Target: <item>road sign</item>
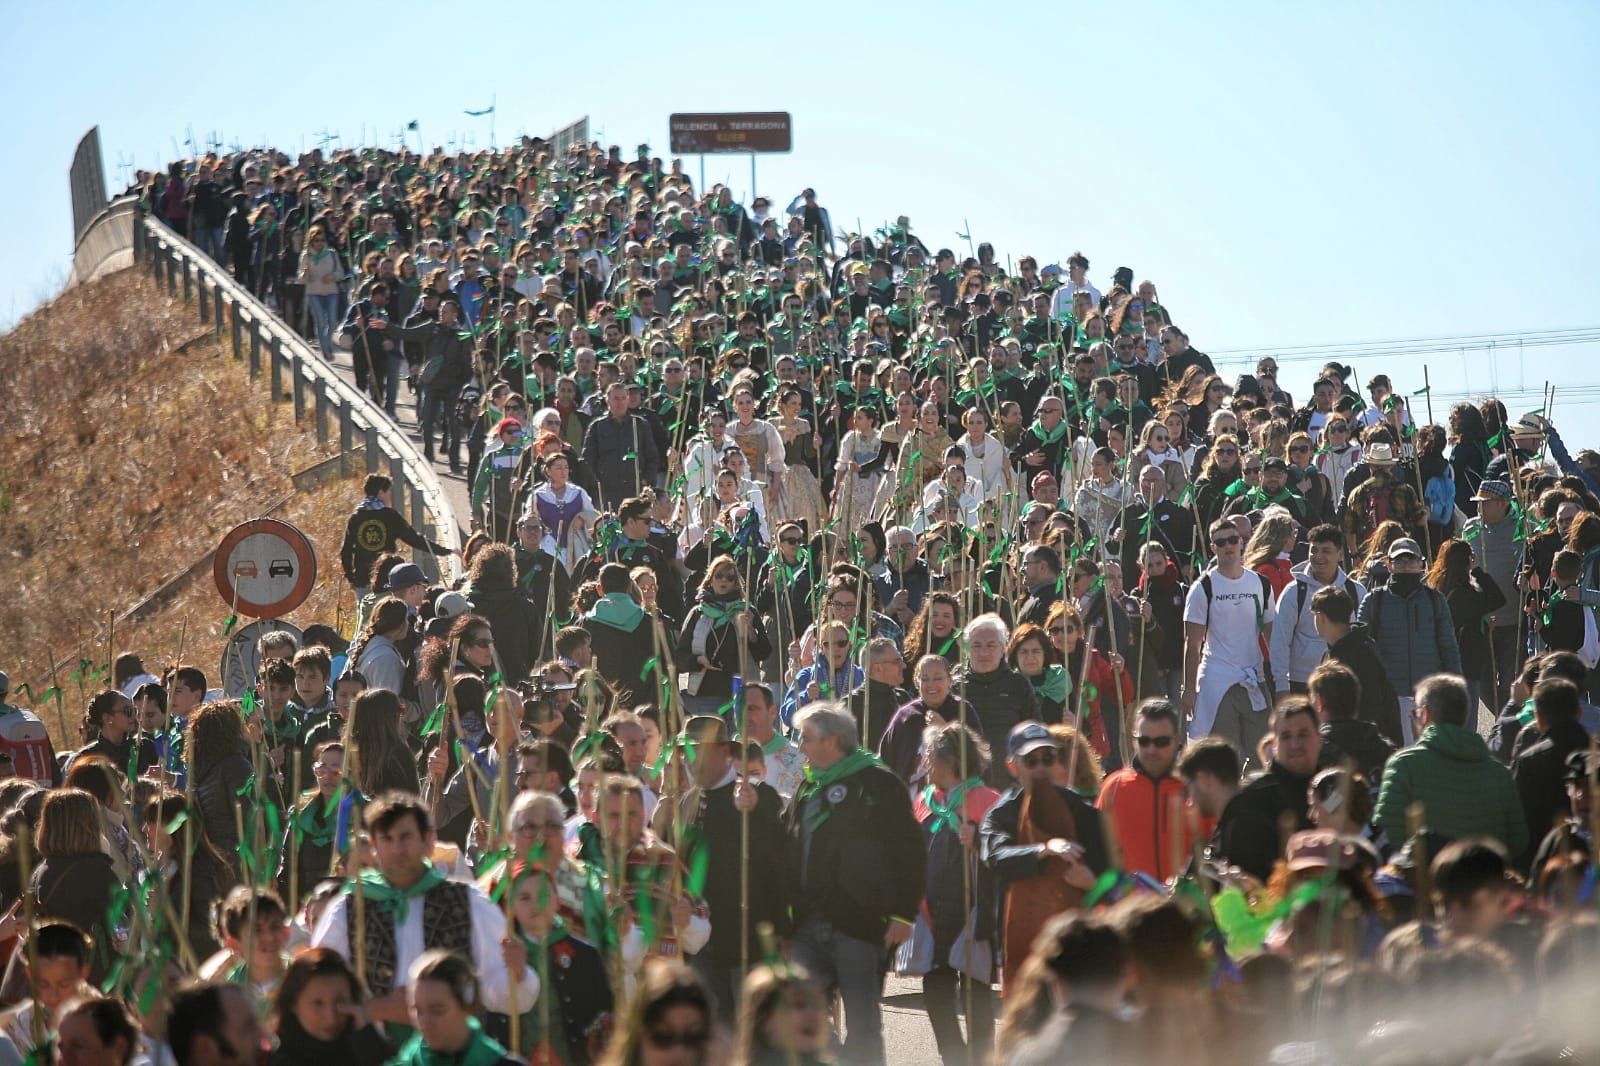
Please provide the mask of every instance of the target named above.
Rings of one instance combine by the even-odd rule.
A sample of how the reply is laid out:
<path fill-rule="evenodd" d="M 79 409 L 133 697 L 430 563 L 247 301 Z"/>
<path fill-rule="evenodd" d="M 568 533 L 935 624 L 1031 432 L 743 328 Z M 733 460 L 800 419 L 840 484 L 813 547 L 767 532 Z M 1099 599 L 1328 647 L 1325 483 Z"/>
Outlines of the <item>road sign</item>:
<path fill-rule="evenodd" d="M 791 115 L 785 111 L 759 113 L 675 113 L 670 116 L 670 147 L 674 154 L 703 154 L 725 152 L 788 152 L 792 150 L 792 134 Z"/>
<path fill-rule="evenodd" d="M 281 621 L 264 619 L 241 627 L 233 633 L 223 651 L 220 669 L 220 682 L 224 698 L 235 699 L 241 698 L 245 690 L 256 683 L 260 664 L 257 648 L 260 638 L 271 632 L 284 631 L 294 637 L 297 646 L 303 646 L 303 633 L 298 627 Z"/>
<path fill-rule="evenodd" d="M 256 519 L 237 526 L 226 535 L 216 551 L 213 570 L 218 591 L 233 612 L 260 618 L 281 618 L 303 603 L 310 593 L 316 581 L 316 559 L 311 543 L 296 527 L 277 519 Z"/>

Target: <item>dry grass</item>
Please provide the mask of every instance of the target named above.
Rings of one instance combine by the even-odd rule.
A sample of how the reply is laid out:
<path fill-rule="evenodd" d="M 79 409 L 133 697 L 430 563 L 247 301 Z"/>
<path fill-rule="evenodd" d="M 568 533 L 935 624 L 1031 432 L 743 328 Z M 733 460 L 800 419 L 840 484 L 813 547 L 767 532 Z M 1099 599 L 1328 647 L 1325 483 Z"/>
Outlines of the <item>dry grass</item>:
<path fill-rule="evenodd" d="M 215 547 L 227 529 L 292 496 L 276 516 L 300 526 L 318 549 L 318 581 L 310 599 L 289 619 L 300 625 L 336 621 L 340 588 L 337 554 L 345 517 L 360 487 L 339 480 L 296 495 L 289 475 L 335 453 L 336 445 L 318 445 L 308 425 L 295 426 L 289 404 L 274 403 L 181 300 L 171 301 L 137 268 L 66 292 L 0 338 L 0 380 L 4 381 L 7 451 L 0 466 L 0 566 L 7 576 L 8 595 L 0 600 L 0 667 L 41 694 L 49 684 L 50 660 L 86 656 L 98 664 L 109 662 L 108 623 Z M 183 633 L 183 658 L 215 676 L 223 645 L 221 620 L 229 613 L 206 569 L 158 611 L 115 633 L 116 652 L 137 651 L 153 671 L 176 656 Z M 77 687 L 61 672 L 69 723 L 81 708 Z M 54 709 L 43 715 L 57 732 Z"/>

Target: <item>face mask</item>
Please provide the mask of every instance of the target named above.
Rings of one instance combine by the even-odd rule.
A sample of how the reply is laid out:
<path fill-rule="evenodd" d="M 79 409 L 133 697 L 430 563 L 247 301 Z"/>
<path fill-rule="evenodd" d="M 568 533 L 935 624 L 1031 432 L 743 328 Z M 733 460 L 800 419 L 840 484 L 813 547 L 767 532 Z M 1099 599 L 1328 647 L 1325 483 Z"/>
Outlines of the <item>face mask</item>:
<path fill-rule="evenodd" d="M 1401 596 L 1408 595 L 1420 587 L 1423 577 L 1422 573 L 1392 573 L 1389 580 L 1389 587 Z"/>

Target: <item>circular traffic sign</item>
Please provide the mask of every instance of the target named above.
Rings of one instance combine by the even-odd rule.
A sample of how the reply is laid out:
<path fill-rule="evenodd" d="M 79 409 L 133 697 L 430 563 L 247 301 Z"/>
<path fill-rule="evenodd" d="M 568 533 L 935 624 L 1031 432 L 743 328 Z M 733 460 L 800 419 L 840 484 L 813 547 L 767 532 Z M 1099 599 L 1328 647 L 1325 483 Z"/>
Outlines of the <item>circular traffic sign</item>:
<path fill-rule="evenodd" d="M 294 639 L 297 646 L 303 646 L 303 632 L 295 625 L 275 619 L 262 619 L 236 629 L 223 649 L 220 670 L 220 687 L 226 699 L 239 699 L 249 687 L 256 683 L 260 664 L 257 648 L 260 638 L 271 632 L 287 631 Z"/>
<path fill-rule="evenodd" d="M 280 618 L 296 608 L 309 596 L 317 578 L 315 553 L 308 538 L 293 525 L 276 519 L 264 518 L 249 521 L 237 526 L 224 537 L 215 554 L 213 571 L 218 591 L 233 612 L 260 618 Z"/>

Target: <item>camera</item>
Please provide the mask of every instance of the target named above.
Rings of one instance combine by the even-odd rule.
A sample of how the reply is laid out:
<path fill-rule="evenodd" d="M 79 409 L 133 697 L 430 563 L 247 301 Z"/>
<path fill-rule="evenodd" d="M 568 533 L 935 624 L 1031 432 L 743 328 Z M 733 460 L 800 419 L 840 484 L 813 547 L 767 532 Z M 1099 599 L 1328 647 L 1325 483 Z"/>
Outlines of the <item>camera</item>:
<path fill-rule="evenodd" d="M 535 676 L 518 683 L 516 687 L 524 702 L 523 726 L 547 725 L 559 714 L 549 698 L 553 693 L 572 692 L 578 687 L 575 683 L 553 684 L 541 676 Z"/>

